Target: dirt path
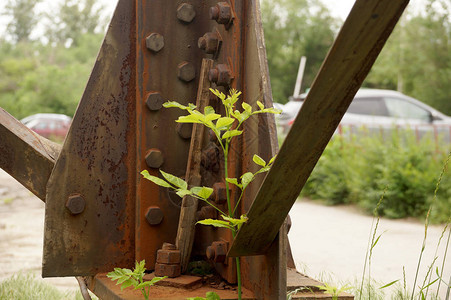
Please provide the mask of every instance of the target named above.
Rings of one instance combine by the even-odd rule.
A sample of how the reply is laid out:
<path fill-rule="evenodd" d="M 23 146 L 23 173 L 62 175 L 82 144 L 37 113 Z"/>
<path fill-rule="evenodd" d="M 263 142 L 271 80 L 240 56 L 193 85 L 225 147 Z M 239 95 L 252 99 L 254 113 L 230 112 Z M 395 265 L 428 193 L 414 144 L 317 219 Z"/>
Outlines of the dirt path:
<path fill-rule="evenodd" d="M 0 168 L 0 281 L 5 279 L 19 272 L 36 274 L 37 279 L 41 277 L 42 252 L 43 246 L 44 218 L 44 203 L 38 198 L 32 194 L 19 183 L 2 170 Z M 44 280 L 54 285 L 62 290 L 77 289 L 78 285 L 75 278 L 52 278 Z"/>
<path fill-rule="evenodd" d="M 320 205 L 314 202 L 304 200 L 296 203 L 290 213 L 293 224 L 289 236 L 294 258 L 298 269 L 325 282 L 331 278 L 337 283 L 341 281 L 353 284 L 355 279 L 361 279 L 365 257 L 372 221 L 372 217 L 360 214 L 354 209 L 347 207 L 331 207 Z M 406 277 L 408 286 L 412 287 L 425 231 L 424 225 L 417 221 L 381 219 L 377 231 L 382 236 L 373 250 L 373 255 L 371 271 L 372 277 L 384 284 L 403 278 L 403 266 L 405 267 Z M 427 271 L 428 266 L 432 263 L 438 242 L 443 230 L 443 226 L 429 226 L 426 247 L 424 252 L 417 285 L 422 283 Z M 444 279 L 448 281 L 451 275 L 451 250 L 448 249 L 444 275 Z M 437 261 L 441 264 L 445 252 L 446 236 L 441 243 Z M 440 293 L 443 299 L 446 293 L 446 289 L 442 288 Z"/>

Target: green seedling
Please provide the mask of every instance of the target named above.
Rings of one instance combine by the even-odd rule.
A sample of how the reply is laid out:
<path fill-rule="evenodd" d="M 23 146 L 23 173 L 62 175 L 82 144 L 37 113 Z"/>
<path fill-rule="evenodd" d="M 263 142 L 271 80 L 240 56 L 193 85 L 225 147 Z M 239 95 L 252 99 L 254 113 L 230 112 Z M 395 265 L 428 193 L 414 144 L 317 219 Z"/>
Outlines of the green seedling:
<path fill-rule="evenodd" d="M 206 297 L 201 297 L 187 298 L 187 300 L 221 300 L 219 296 L 214 292 L 207 292 L 206 295 Z"/>
<path fill-rule="evenodd" d="M 150 291 L 150 287 L 156 283 L 166 278 L 167 277 L 155 277 L 148 281 L 144 281 L 145 270 L 145 259 L 140 262 L 135 262 L 135 268 L 133 271 L 129 269 L 125 268 L 114 268 L 114 271 L 108 273 L 107 276 L 113 281 L 117 281 L 117 285 L 121 284 L 121 290 L 122 290 L 128 287 L 134 287 L 135 291 L 136 290 L 140 289 L 143 295 L 146 300 L 149 299 Z"/>
<path fill-rule="evenodd" d="M 256 173 L 247 172 L 239 178 L 229 178 L 228 173 L 228 156 L 232 139 L 243 134 L 242 124 L 252 116 L 263 113 L 269 113 L 276 114 L 282 112 L 273 108 L 265 108 L 263 103 L 257 100 L 257 107 L 254 108 L 245 102 L 241 103 L 242 110 L 240 111 L 235 107 L 241 93 L 233 89 L 228 96 L 217 90 L 210 89 L 210 91 L 220 99 L 225 111 L 225 116 L 216 113 L 213 107 L 209 106 L 205 107 L 203 112 L 199 111 L 193 103 L 186 106 L 174 101 L 170 101 L 163 104 L 164 108 L 177 108 L 186 111 L 189 115 L 181 116 L 175 121 L 179 123 L 192 123 L 201 124 L 208 128 L 214 133 L 223 152 L 224 156 L 224 177 L 226 182 L 227 212 L 222 210 L 210 202 L 209 198 L 213 192 L 213 189 L 209 187 L 188 187 L 187 182 L 180 178 L 160 170 L 162 178 L 150 175 L 147 170 L 140 172 L 145 178 L 162 187 L 174 189 L 179 197 L 190 196 L 205 202 L 217 210 L 220 214 L 222 220 L 207 219 L 198 222 L 199 224 L 225 228 L 230 229 L 234 238 L 239 229 L 248 219 L 246 215 L 236 216 L 236 212 L 242 199 L 244 190 L 254 180 L 256 175 L 262 173 L 267 172 L 273 164 L 275 156 L 268 162 L 257 155 L 253 155 L 253 162 L 261 168 Z M 237 186 L 241 192 L 233 208 L 230 193 L 230 184 Z M 236 258 L 238 293 L 238 298 L 241 299 L 241 284 L 240 261 L 238 257 Z"/>
<path fill-rule="evenodd" d="M 337 300 L 340 293 L 345 292 L 351 289 L 351 287 L 346 285 L 340 288 L 335 286 L 329 285 L 326 283 L 324 286 L 322 285 L 316 287 L 322 290 L 326 293 L 332 295 L 332 300 Z"/>

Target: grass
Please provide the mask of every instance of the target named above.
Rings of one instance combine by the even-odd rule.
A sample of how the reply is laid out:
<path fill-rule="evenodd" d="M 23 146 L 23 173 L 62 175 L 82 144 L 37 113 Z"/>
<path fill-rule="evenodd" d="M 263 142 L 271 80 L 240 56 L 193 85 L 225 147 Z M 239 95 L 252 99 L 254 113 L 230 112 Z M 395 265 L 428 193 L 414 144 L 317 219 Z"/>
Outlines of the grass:
<path fill-rule="evenodd" d="M 5 280 L 0 282 L 0 299 L 5 300 L 31 300 L 29 299 L 38 300 L 84 300 L 79 291 L 74 291 L 62 292 L 52 285 L 48 284 L 31 274 L 17 274 Z M 94 299 L 98 299 L 96 297 L 90 296 Z"/>

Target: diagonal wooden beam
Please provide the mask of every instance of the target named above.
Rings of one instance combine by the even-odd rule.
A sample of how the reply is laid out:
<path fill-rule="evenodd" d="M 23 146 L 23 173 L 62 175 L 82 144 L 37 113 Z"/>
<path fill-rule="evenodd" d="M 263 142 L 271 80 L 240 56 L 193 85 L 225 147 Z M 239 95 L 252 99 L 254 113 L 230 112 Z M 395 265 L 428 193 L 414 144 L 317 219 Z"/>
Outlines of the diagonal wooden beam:
<path fill-rule="evenodd" d="M 51 173 L 61 149 L 61 146 L 38 135 L 8 113 L 4 109 L 0 108 L 0 167 L 12 176 L 35 195 L 45 202 L 46 196 L 46 186 Z"/>
<path fill-rule="evenodd" d="M 364 80 L 409 1 L 405 0 L 357 0 L 337 37 L 324 62 L 301 109 L 277 157 L 271 170 L 267 175 L 248 213 L 249 220 L 240 230 L 229 252 L 229 256 L 244 256 L 264 254 L 274 240 L 289 211 L 296 200 L 300 192 L 350 104 L 354 96 Z"/>

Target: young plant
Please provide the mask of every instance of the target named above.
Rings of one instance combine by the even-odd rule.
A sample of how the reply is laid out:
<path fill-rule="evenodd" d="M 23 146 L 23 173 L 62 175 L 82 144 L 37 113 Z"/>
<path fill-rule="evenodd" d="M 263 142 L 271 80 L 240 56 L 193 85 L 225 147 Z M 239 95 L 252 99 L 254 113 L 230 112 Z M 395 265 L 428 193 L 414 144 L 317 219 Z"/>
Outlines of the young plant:
<path fill-rule="evenodd" d="M 351 287 L 346 285 L 340 288 L 336 286 L 330 285 L 328 285 L 327 282 L 324 286 L 322 285 L 316 287 L 325 292 L 325 293 L 333 295 L 332 296 L 332 300 L 337 300 L 340 293 L 345 292 L 351 289 Z"/>
<path fill-rule="evenodd" d="M 216 209 L 220 213 L 222 220 L 207 219 L 197 222 L 200 224 L 230 229 L 234 238 L 242 225 L 248 220 L 246 216 L 242 215 L 237 219 L 236 212 L 242 198 L 245 189 L 254 179 L 256 175 L 268 171 L 276 158 L 272 158 L 268 163 L 257 155 L 253 155 L 253 160 L 260 168 L 256 173 L 247 172 L 239 178 L 229 178 L 228 173 L 228 166 L 230 147 L 232 139 L 243 134 L 241 128 L 242 124 L 252 116 L 263 113 L 280 113 L 280 111 L 273 108 L 265 108 L 262 102 L 257 101 L 257 108 L 254 108 L 250 105 L 244 102 L 241 104 L 242 112 L 235 107 L 241 93 L 233 89 L 228 96 L 217 90 L 210 89 L 210 91 L 220 99 L 224 107 L 225 112 L 225 116 L 216 113 L 213 107 L 209 106 L 205 107 L 203 112 L 199 111 L 193 103 L 186 106 L 174 101 L 169 101 L 162 105 L 167 108 L 178 108 L 188 112 L 188 115 L 180 116 L 176 122 L 181 123 L 194 123 L 201 124 L 208 128 L 214 133 L 223 152 L 224 156 L 224 176 L 226 184 L 227 212 L 223 211 L 213 204 L 208 200 L 213 191 L 210 187 L 193 187 L 189 188 L 187 182 L 177 177 L 160 170 L 163 179 L 150 175 L 148 171 L 144 170 L 141 173 L 145 178 L 160 186 L 175 190 L 178 196 L 183 197 L 189 195 L 205 202 Z M 233 208 L 230 189 L 230 184 L 237 186 L 241 191 L 239 198 L 236 201 Z M 238 296 L 241 300 L 241 282 L 240 261 L 237 256 L 236 260 L 238 291 Z"/>
<path fill-rule="evenodd" d="M 145 299 L 149 299 L 150 291 L 150 287 L 159 281 L 167 277 L 155 277 L 148 281 L 144 281 L 145 270 L 145 259 L 140 262 L 135 262 L 135 268 L 132 272 L 130 269 L 122 268 L 114 268 L 114 271 L 108 273 L 107 276 L 113 281 L 117 280 L 117 285 L 121 284 L 121 290 L 122 290 L 128 287 L 133 286 L 135 290 L 140 289 Z"/>
<path fill-rule="evenodd" d="M 206 297 L 201 297 L 187 298 L 187 300 L 221 300 L 219 296 L 214 292 L 207 292 L 206 295 Z"/>

